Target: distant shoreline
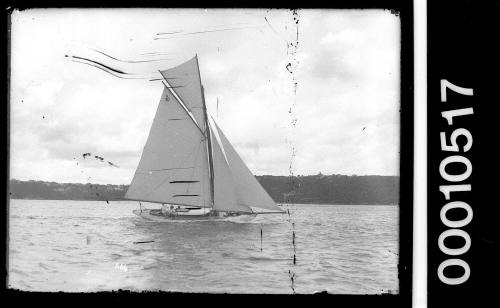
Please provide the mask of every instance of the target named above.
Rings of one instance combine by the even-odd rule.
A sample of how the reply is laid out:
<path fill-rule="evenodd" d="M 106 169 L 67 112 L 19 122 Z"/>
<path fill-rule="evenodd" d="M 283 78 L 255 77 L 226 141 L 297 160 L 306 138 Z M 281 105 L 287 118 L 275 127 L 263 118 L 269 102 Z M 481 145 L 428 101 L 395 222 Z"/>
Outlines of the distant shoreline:
<path fill-rule="evenodd" d="M 44 201 L 86 201 L 101 202 L 105 202 L 107 201 L 111 203 L 112 202 L 139 202 L 125 199 L 117 200 L 97 200 L 75 199 L 45 199 L 23 198 L 9 198 L 9 200 L 21 200 Z M 350 206 L 350 205 L 357 206 L 399 206 L 399 204 L 345 204 L 317 203 L 293 203 L 292 206 L 295 205 L 319 205 Z M 144 201 L 143 203 L 155 203 L 153 202 L 148 202 Z M 282 205 L 283 203 L 278 202 L 277 205 Z"/>
<path fill-rule="evenodd" d="M 326 175 L 320 174 L 316 175 L 302 176 L 275 176 L 265 175 L 256 177 L 263 187 L 275 202 L 279 204 L 285 203 L 304 204 L 343 205 L 399 205 L 399 176 L 366 176 Z M 128 185 L 68 183 L 61 183 L 41 181 L 23 181 L 12 179 L 9 183 L 9 198 L 14 199 L 47 200 L 111 201 L 129 201 L 123 198 L 128 188 Z"/>

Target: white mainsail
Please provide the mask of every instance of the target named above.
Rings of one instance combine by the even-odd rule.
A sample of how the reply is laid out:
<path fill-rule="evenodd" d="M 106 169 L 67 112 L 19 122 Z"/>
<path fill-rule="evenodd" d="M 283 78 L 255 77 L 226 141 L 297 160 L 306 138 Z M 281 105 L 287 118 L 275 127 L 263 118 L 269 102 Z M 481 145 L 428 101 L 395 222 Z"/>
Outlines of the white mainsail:
<path fill-rule="evenodd" d="M 157 109 L 155 117 L 138 166 L 125 198 L 134 200 L 195 206 L 206 207 L 211 207 L 210 188 L 207 153 L 205 143 L 205 137 L 190 118 L 177 100 L 172 94 L 169 89 L 165 88 Z"/>
<path fill-rule="evenodd" d="M 217 133 L 215 136 L 219 139 L 222 145 L 232 177 L 237 203 L 242 206 L 264 209 L 282 212 L 283 210 L 279 208 L 257 180 L 235 150 L 222 131 L 212 117 L 212 124 L 216 127 Z"/>
<path fill-rule="evenodd" d="M 211 123 L 208 119 L 200 77 L 197 56 L 176 67 L 160 72 L 164 78 L 165 87 L 145 146 L 138 166 L 125 198 L 133 200 L 203 207 L 219 211 L 252 213 L 254 208 L 283 212 L 274 202 L 253 175 L 224 135 L 213 119 Z"/>

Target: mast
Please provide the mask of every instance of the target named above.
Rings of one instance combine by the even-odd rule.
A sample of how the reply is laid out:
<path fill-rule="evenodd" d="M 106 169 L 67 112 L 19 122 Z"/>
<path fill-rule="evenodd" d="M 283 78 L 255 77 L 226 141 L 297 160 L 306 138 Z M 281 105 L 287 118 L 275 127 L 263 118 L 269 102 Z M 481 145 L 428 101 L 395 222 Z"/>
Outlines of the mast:
<path fill-rule="evenodd" d="M 201 82 L 201 78 L 197 54 L 196 55 L 196 59 L 200 84 L 202 91 L 202 95 L 203 111 L 205 122 L 205 134 L 207 142 L 208 162 L 209 169 L 210 187 L 210 197 L 212 208 L 214 204 L 214 177 L 213 164 L 212 149 L 211 136 L 207 111 L 205 100 L 204 88 Z"/>

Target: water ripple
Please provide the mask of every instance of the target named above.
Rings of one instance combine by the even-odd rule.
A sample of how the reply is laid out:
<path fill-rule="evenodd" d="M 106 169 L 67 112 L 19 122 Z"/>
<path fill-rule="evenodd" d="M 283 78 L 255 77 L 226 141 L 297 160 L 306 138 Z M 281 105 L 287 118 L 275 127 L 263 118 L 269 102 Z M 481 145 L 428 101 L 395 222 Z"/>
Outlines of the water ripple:
<path fill-rule="evenodd" d="M 393 206 L 351 206 L 295 205 L 294 214 L 296 233 L 296 266 L 293 265 L 293 250 L 290 225 L 284 215 L 261 215 L 250 222 L 236 221 L 167 221 L 163 223 L 145 221 L 130 212 L 138 206 L 133 202 L 115 202 L 103 208 L 102 202 L 84 201 L 10 200 L 9 286 L 25 290 L 85 292 L 122 289 L 135 290 L 163 290 L 189 292 L 291 293 L 288 271 L 293 268 L 295 275 L 295 290 L 300 293 L 312 293 L 320 291 L 354 294 L 378 294 L 385 290 L 398 291 L 398 208 Z M 260 236 L 261 229 L 263 233 L 262 244 Z M 154 242 L 134 244 L 143 241 Z"/>

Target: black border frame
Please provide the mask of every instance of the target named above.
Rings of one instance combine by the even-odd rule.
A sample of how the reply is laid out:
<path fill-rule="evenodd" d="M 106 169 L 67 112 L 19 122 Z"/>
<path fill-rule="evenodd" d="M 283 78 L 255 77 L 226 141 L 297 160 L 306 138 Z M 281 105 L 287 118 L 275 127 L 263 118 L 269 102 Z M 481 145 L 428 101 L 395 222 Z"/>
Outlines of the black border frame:
<path fill-rule="evenodd" d="M 498 88 L 500 65 L 500 46 L 497 39 L 500 32 L 500 1 L 441 0 L 437 2 L 429 1 L 427 7 L 427 50 L 428 54 L 427 69 L 427 135 L 428 174 L 427 191 L 427 307 L 467 307 L 498 302 L 498 262 L 500 258 L 498 247 L 498 224 L 499 210 L 497 198 L 499 169 L 497 144 L 498 138 Z M 466 202 L 472 209 L 472 219 L 470 223 L 457 229 L 465 231 L 470 236 L 471 246 L 465 253 L 457 255 L 447 255 L 441 251 L 438 245 L 438 239 L 442 232 L 451 229 L 443 224 L 440 217 L 441 207 L 452 201 Z M 472 166 L 472 173 L 466 180 L 457 182 L 447 181 L 440 176 L 439 167 L 442 160 L 455 154 L 469 159 Z M 444 284 L 438 277 L 438 266 L 447 259 L 459 259 L 468 263 L 470 270 L 470 277 L 464 283 L 456 285 Z M 472 136 L 472 145 L 469 151 L 463 152 L 464 139 L 458 138 L 459 152 L 441 150 L 440 132 L 445 132 L 447 143 L 450 144 L 450 135 L 457 128 L 467 129 Z M 440 82 L 442 78 L 457 86 L 473 89 L 473 96 L 466 96 L 447 90 L 447 102 L 441 102 Z M 473 107 L 473 115 L 456 117 L 450 126 L 441 115 L 441 111 Z M 470 184 L 472 189 L 467 192 L 452 192 L 448 201 L 439 190 L 439 185 L 459 185 Z M 444 243 L 451 248 L 462 247 L 463 240 L 451 239 Z M 450 166 L 445 169 L 451 174 L 459 174 L 463 172 L 459 165 Z M 464 272 L 455 266 L 455 272 L 451 267 L 447 275 L 451 277 L 458 277 Z"/>
<path fill-rule="evenodd" d="M 250 304 L 255 299 L 260 302 L 264 300 L 277 300 L 281 305 L 294 304 L 308 304 L 312 301 L 323 301 L 344 306 L 371 305 L 389 307 L 401 307 L 411 305 L 412 287 L 413 215 L 413 116 L 414 97 L 413 93 L 414 75 L 413 60 L 414 56 L 413 41 L 413 4 L 411 0 L 399 1 L 395 0 L 379 1 L 342 1 L 331 3 L 329 7 L 320 2 L 308 1 L 306 5 L 294 1 L 280 2 L 248 2 L 239 0 L 234 2 L 218 1 L 209 1 L 208 5 L 199 3 L 191 6 L 185 3 L 174 1 L 163 3 L 152 1 L 143 1 L 134 5 L 126 6 L 123 2 L 118 5 L 107 5 L 106 8 L 121 7 L 132 7 L 163 8 L 167 3 L 169 7 L 236 7 L 259 8 L 274 8 L 283 7 L 305 9 L 312 8 L 335 9 L 368 9 L 377 8 L 390 10 L 401 17 L 401 62 L 400 74 L 401 78 L 400 157 L 400 193 L 399 216 L 399 262 L 398 266 L 399 288 L 399 294 L 365 295 L 334 295 L 326 294 L 304 295 L 249 295 L 215 294 L 200 294 L 157 292 L 149 292 L 137 293 L 126 291 L 103 292 L 97 293 L 58 293 L 26 292 L 7 289 L 5 281 L 0 292 L 5 294 L 19 302 L 26 298 L 30 300 L 49 300 L 53 303 L 68 300 L 84 303 L 98 301 L 102 303 L 111 303 L 144 304 L 144 300 L 159 299 L 176 300 L 188 302 L 193 299 L 202 301 L 209 300 L 215 300 L 220 304 L 224 299 L 243 300 Z M 14 9 L 53 7 L 103 7 L 103 2 L 84 1 L 79 5 L 65 3 L 57 1 L 50 3 L 46 6 L 32 5 L 15 5 L 9 9 L 4 10 L 7 22 L 2 24 L 7 26 L 7 43 L 9 40 L 9 12 Z M 9 91 L 8 78 L 10 72 L 8 50 L 5 60 L 7 70 L 5 70 L 7 101 L 7 116 L 9 112 L 8 95 Z M 3 240 L 7 237 L 7 207 L 2 207 L 2 219 L 5 226 L 2 230 Z M 7 157 L 3 160 L 8 180 L 8 150 Z M 8 182 L 1 187 L 8 192 Z M 3 265 L 7 261 L 5 253 L 2 257 Z M 2 268 L 2 273 L 6 277 L 6 269 Z M 10 132 L 7 120 L 6 133 Z M 7 135 L 7 149 L 9 135 Z"/>

